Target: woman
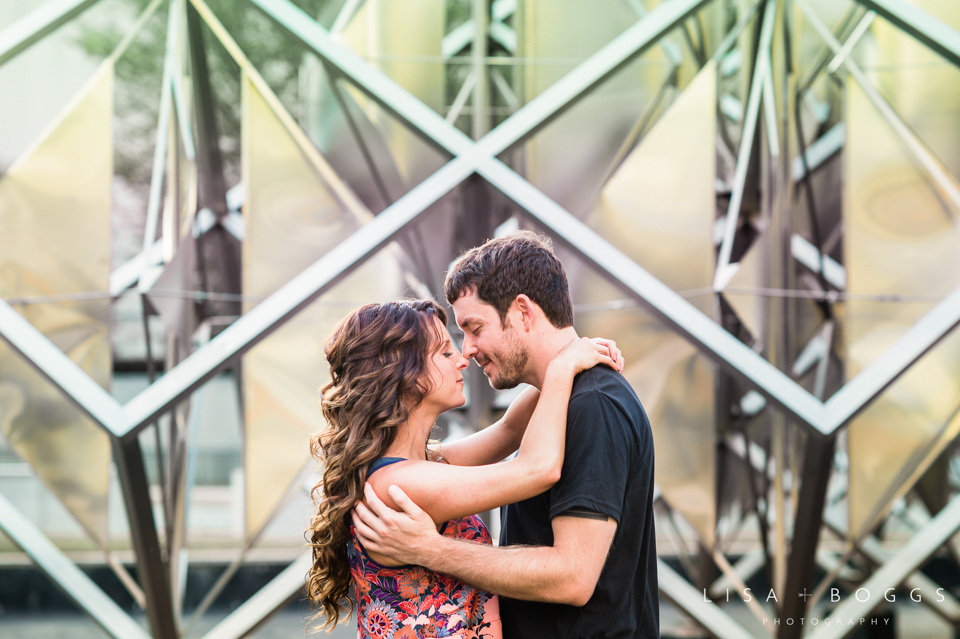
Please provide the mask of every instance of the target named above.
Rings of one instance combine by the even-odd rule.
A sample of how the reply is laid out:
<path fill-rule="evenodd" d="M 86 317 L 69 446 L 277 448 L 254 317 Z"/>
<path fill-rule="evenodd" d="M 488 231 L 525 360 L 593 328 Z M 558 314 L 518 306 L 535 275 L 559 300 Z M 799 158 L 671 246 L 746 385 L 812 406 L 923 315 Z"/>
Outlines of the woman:
<path fill-rule="evenodd" d="M 308 580 L 308 599 L 331 628 L 356 608 L 361 639 L 396 639 L 440 636 L 501 639 L 497 596 L 417 566 L 399 565 L 389 557 L 366 552 L 356 539 L 349 518 L 368 481 L 385 504 L 397 508 L 386 489 L 396 484 L 433 517 L 443 535 L 491 544 L 490 534 L 475 513 L 535 496 L 550 488 L 559 478 L 563 457 L 567 406 L 574 375 L 601 362 L 618 370 L 619 352 L 605 340 L 575 340 L 548 367 L 542 393 L 530 387 L 519 395 L 501 420 L 480 432 L 436 451 L 428 449 L 428 437 L 440 413 L 464 405 L 463 374 L 469 363 L 453 345 L 446 329 L 446 313 L 435 302 L 424 300 L 367 305 L 349 314 L 338 326 L 324 348 L 333 379 L 322 389 L 321 408 L 328 427 L 311 441 L 313 455 L 324 465 L 323 480 L 313 491 L 321 497 L 310 527 L 313 567 Z M 498 463 L 520 447 L 520 453 L 508 462 Z"/>

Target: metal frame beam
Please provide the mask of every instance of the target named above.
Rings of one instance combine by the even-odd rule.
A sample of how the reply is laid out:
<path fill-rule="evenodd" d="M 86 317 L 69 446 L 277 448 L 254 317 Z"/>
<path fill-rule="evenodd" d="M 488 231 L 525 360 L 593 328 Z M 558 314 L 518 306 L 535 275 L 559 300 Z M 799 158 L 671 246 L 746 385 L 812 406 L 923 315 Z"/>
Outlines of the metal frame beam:
<path fill-rule="evenodd" d="M 955 497 L 932 521 L 912 537 L 908 543 L 889 559 L 866 581 L 860 587 L 872 593 L 879 593 L 888 588 L 897 587 L 918 570 L 926 560 L 944 544 L 960 527 L 960 497 Z M 855 597 L 848 598 L 831 612 L 831 616 L 844 619 L 853 619 L 866 618 L 884 600 L 880 597 L 871 597 L 862 602 Z M 855 630 L 857 626 L 837 624 L 830 626 L 822 625 L 806 636 L 810 639 L 840 639 Z"/>
<path fill-rule="evenodd" d="M 85 414 L 111 434 L 118 435 L 124 431 L 123 408 L 111 395 L 11 306 L 0 299 L 0 337 Z"/>
<path fill-rule="evenodd" d="M 100 0 L 52 0 L 43 4 L 5 29 L 0 34 L 0 65 L 2 65 L 98 2 Z"/>
<path fill-rule="evenodd" d="M 250 0 L 251 3 L 317 54 L 389 113 L 404 122 L 414 132 L 443 152 L 458 155 L 469 151 L 473 145 L 472 140 L 456 128 L 447 125 L 435 111 L 411 94 L 394 80 L 371 65 L 360 56 L 337 41 L 311 17 L 288 0 Z"/>
<path fill-rule="evenodd" d="M 806 174 L 805 163 L 807 168 L 812 173 L 842 149 L 845 142 L 845 123 L 838 123 L 807 147 L 805 155 L 807 160 L 797 155 L 793 160 L 792 167 L 792 177 L 795 182 L 802 180 Z"/>
<path fill-rule="evenodd" d="M 946 620 L 953 624 L 960 623 L 960 602 L 949 593 L 945 591 L 939 594 L 943 597 L 943 602 L 929 596 L 921 601 Z M 895 554 L 885 548 L 880 540 L 873 536 L 867 536 L 860 540 L 857 549 L 860 553 L 878 565 L 882 565 Z M 936 591 L 939 585 L 924 574 L 922 570 L 918 570 L 903 581 L 904 585 L 911 589 L 920 588 L 925 592 Z M 823 517 L 823 523 L 843 539 L 847 534 L 847 524 L 842 515 L 828 508 Z"/>
<path fill-rule="evenodd" d="M 523 142 L 536 133 L 635 58 L 657 43 L 668 33 L 712 0 L 671 0 L 663 3 L 589 58 L 538 95 L 479 141 L 476 149 L 485 155 L 496 156 Z"/>
<path fill-rule="evenodd" d="M 770 48 L 773 36 L 776 13 L 776 0 L 767 0 L 760 32 L 760 39 L 756 63 L 754 68 L 737 159 L 733 188 L 728 206 L 714 279 L 713 288 L 715 292 L 721 292 L 731 280 L 738 267 L 730 264 L 730 259 L 739 219 L 751 156 L 753 155 L 754 143 L 761 103 L 770 65 Z"/>
<path fill-rule="evenodd" d="M 0 529 L 35 562 L 68 597 L 91 617 L 107 634 L 116 639 L 149 639 L 149 634 L 139 625 L 53 544 L 4 497 L 0 494 Z"/>
<path fill-rule="evenodd" d="M 613 283 L 623 287 L 654 314 L 713 359 L 737 372 L 775 403 L 804 423 L 820 429 L 825 417 L 822 403 L 767 361 L 625 255 L 603 238 L 497 159 L 485 158 L 478 167 L 478 172 L 511 199 L 536 221 L 548 229 L 554 237 L 572 249 L 583 259 L 609 277 Z"/>
<path fill-rule="evenodd" d="M 135 437 L 139 430 L 269 335 L 325 291 L 361 265 L 364 260 L 388 243 L 401 230 L 474 171 L 469 159 L 459 158 L 447 164 L 289 282 L 204 346 L 185 359 L 173 369 L 127 403 L 123 408 L 125 423 L 118 435 L 126 438 Z"/>
<path fill-rule="evenodd" d="M 476 143 L 381 72 L 335 41 L 326 31 L 287 0 L 250 0 L 378 103 L 440 149 L 457 156 L 270 297 L 122 407 L 9 305 L 0 301 L 0 335 L 89 416 L 110 432 L 117 452 L 141 575 L 156 613 L 151 616 L 155 637 L 174 636 L 175 622 L 150 504 L 137 435 L 141 428 L 235 360 L 371 256 L 433 204 L 475 172 L 505 194 L 576 253 L 634 296 L 658 317 L 714 359 L 733 369 L 780 407 L 824 436 L 844 425 L 960 322 L 960 289 L 928 313 L 889 350 L 824 404 L 719 326 L 500 161 L 495 156 L 530 137 L 710 0 L 672 0 L 664 3 Z M 232 632 L 246 632 L 289 597 L 279 585 L 264 590 Z M 697 605 L 693 615 L 713 629 L 726 628 L 721 636 L 741 637 L 742 630 L 720 611 L 721 618 Z M 661 565 L 661 584 L 666 597 L 684 599 L 691 587 Z M 955 505 L 944 510 L 936 521 L 960 508 Z M 203 0 L 190 0 L 203 15 Z M 292 582 L 296 562 L 285 573 Z M 754 83 L 764 84 L 759 68 Z M 770 51 L 761 49 L 762 62 Z"/>
<path fill-rule="evenodd" d="M 385 74 L 374 68 L 355 53 L 338 43 L 314 20 L 287 0 L 248 0 L 342 73 L 361 90 L 443 151 L 457 155 L 475 152 L 490 155 L 497 155 L 528 138 L 614 73 L 711 0 L 673 0 L 663 3 L 607 45 L 524 106 L 475 144 L 466 135 L 444 121 L 441 116 L 418 100 Z"/>
<path fill-rule="evenodd" d="M 927 313 L 898 339 L 891 347 L 832 396 L 824 405 L 828 418 L 824 425 L 825 432 L 833 432 L 850 421 L 925 354 L 950 333 L 960 322 L 960 288 L 958 288 Z"/>
<path fill-rule="evenodd" d="M 179 635 L 170 585 L 167 564 L 164 560 L 153 514 L 152 502 L 141 449 L 138 438 L 134 437 L 124 440 L 113 436 L 112 441 L 115 461 L 130 525 L 130 536 L 136 559 L 139 581 L 145 596 L 145 606 L 154 639 L 178 639 Z"/>
<path fill-rule="evenodd" d="M 752 635 L 741 626 L 722 609 L 714 603 L 702 601 L 702 594 L 698 591 L 685 579 L 679 575 L 658 557 L 657 563 L 659 588 L 662 594 L 702 625 L 714 636 L 720 639 L 752 639 Z"/>
<path fill-rule="evenodd" d="M 805 593 L 807 588 L 813 589 L 815 584 L 816 554 L 820 536 L 826 494 L 833 462 L 835 437 L 809 437 L 805 447 L 801 482 L 794 521 L 794 527 L 785 580 L 785 593 Z M 779 608 L 779 614 L 786 618 L 804 617 L 807 598 L 793 597 L 788 594 Z M 804 631 L 803 626 L 783 624 L 777 635 L 779 639 L 799 639 Z"/>
<path fill-rule="evenodd" d="M 200 16 L 192 5 L 187 5 L 186 10 L 187 33 L 192 70 L 193 98 L 194 114 L 196 118 L 197 149 L 198 157 L 197 167 L 200 178 L 200 189 L 198 209 L 209 208 L 221 218 L 227 214 L 226 189 L 223 171 L 223 161 L 219 143 L 219 134 L 214 101 L 215 99 L 209 78 L 208 65 Z"/>
<path fill-rule="evenodd" d="M 874 11 L 955 65 L 960 66 L 960 33 L 916 6 L 900 0 L 855 0 L 860 4 Z"/>
<path fill-rule="evenodd" d="M 876 88 L 859 66 L 849 56 L 842 59 L 842 64 L 877 110 L 903 142 L 918 163 L 931 179 L 944 200 L 960 211 L 960 185 L 943 164 L 917 136 L 910 127 Z M 840 54 L 842 45 L 805 0 L 797 0 L 798 5 L 811 25 L 828 47 L 836 54 Z"/>
<path fill-rule="evenodd" d="M 305 576 L 312 566 L 312 555 L 307 553 L 296 560 L 249 599 L 204 635 L 202 639 L 239 639 L 248 635 L 264 623 L 281 608 L 292 601 L 295 596 L 304 588 Z"/>

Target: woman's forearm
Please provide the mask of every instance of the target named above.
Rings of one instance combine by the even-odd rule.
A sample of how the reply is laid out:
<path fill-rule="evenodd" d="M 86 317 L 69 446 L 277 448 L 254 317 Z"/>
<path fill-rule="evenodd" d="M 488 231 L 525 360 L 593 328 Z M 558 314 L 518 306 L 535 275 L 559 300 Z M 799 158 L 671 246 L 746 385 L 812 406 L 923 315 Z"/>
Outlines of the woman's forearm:
<path fill-rule="evenodd" d="M 538 404 L 541 393 L 536 388 L 529 386 L 521 392 L 508 408 L 500 421 L 500 425 L 503 430 L 503 437 L 506 444 L 503 457 L 516 451 L 519 447 L 526 430 Z"/>
<path fill-rule="evenodd" d="M 530 466 L 532 471 L 539 476 L 545 474 L 552 479 L 550 486 L 558 479 L 563 461 L 567 411 L 575 370 L 561 361 L 555 361 L 548 367 L 537 404 L 523 435 L 518 456 L 515 461 Z"/>
<path fill-rule="evenodd" d="M 503 460 L 517 450 L 527 426 L 536 406 L 540 393 L 536 388 L 530 387 L 522 392 L 511 404 L 502 418 L 488 427 L 450 444 L 444 444 L 440 451 L 443 457 L 452 465 L 471 466 L 493 464 Z"/>

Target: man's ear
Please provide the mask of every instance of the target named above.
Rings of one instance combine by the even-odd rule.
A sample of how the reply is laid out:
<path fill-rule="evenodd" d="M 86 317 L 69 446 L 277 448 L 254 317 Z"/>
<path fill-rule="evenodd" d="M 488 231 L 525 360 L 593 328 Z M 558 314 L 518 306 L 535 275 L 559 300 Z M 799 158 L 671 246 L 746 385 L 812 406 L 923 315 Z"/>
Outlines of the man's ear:
<path fill-rule="evenodd" d="M 519 294 L 515 299 L 513 305 L 520 314 L 520 321 L 525 330 L 529 332 L 532 328 L 534 320 L 534 313 L 539 308 L 526 294 Z"/>

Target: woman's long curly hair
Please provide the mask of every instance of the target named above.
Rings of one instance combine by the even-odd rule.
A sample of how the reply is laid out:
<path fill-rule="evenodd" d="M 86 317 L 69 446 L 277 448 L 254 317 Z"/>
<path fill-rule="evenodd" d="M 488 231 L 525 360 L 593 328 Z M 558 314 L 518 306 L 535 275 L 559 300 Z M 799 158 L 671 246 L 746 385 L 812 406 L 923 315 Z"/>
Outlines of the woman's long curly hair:
<path fill-rule="evenodd" d="M 341 321 L 325 345 L 325 356 L 330 367 L 331 381 L 321 388 L 320 408 L 326 421 L 326 427 L 311 439 L 311 452 L 323 467 L 323 479 L 313 490 L 316 512 L 307 531 L 312 552 L 313 564 L 307 583 L 309 604 L 327 621 L 322 626 L 331 629 L 354 613 L 355 603 L 348 597 L 351 583 L 347 549 L 351 541 L 350 512 L 361 499 L 371 463 L 383 456 L 396 437 L 399 427 L 429 392 L 428 367 L 432 353 L 439 343 L 435 318 L 446 324 L 446 312 L 432 300 L 404 300 L 382 304 L 370 304 L 352 312 Z"/>

